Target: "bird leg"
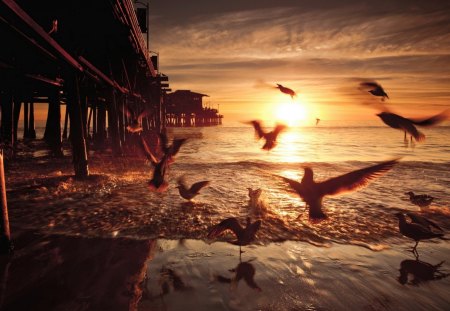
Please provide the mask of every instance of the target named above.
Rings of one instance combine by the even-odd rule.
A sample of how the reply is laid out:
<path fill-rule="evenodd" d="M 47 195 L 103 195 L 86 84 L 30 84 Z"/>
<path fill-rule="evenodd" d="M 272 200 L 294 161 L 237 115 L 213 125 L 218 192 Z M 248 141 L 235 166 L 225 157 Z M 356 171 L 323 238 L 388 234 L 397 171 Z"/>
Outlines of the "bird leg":
<path fill-rule="evenodd" d="M 415 255 L 416 259 L 420 256 L 419 255 L 417 251 L 417 248 L 419 241 L 416 241 L 416 243 L 412 249 L 413 254 Z"/>

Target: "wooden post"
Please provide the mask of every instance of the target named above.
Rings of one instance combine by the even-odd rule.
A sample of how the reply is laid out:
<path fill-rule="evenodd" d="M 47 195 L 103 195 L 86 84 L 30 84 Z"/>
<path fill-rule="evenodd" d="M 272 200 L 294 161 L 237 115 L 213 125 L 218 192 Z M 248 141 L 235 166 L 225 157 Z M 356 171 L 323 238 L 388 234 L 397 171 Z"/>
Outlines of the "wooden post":
<path fill-rule="evenodd" d="M 17 133 L 19 120 L 21 107 L 22 102 L 21 101 L 17 96 L 14 97 L 13 118 L 13 143 L 16 144 L 17 140 Z"/>
<path fill-rule="evenodd" d="M 72 146 L 73 164 L 74 166 L 75 176 L 79 178 L 84 178 L 89 176 L 87 153 L 83 122 L 81 107 L 79 87 L 78 84 L 78 75 L 69 73 L 66 86 L 67 92 L 67 108 L 69 111 L 70 121 L 70 138 Z"/>
<path fill-rule="evenodd" d="M 59 89 L 51 89 L 48 98 L 48 113 L 45 132 L 44 137 L 45 142 L 49 145 L 52 151 L 52 156 L 63 156 L 61 134 L 61 124 L 60 126 L 61 117 L 60 106 Z"/>
<path fill-rule="evenodd" d="M 93 107 L 91 105 L 91 109 L 90 107 L 88 118 L 86 132 L 88 140 L 89 139 L 91 139 L 90 132 L 91 123 L 93 111 Z"/>
<path fill-rule="evenodd" d="M 122 148 L 120 139 L 119 134 L 117 112 L 117 108 L 116 97 L 114 88 L 111 88 L 109 96 L 108 111 L 108 126 L 109 132 L 111 136 L 111 145 L 113 154 L 117 156 L 122 154 Z"/>
<path fill-rule="evenodd" d="M 24 129 L 23 138 L 29 138 L 29 104 L 26 100 L 24 103 Z"/>
<path fill-rule="evenodd" d="M 91 104 L 91 106 L 93 110 L 93 122 L 92 139 L 95 144 L 97 137 L 97 105 L 96 101 L 93 101 Z"/>
<path fill-rule="evenodd" d="M 1 104 L 2 110 L 1 128 L 1 132 L 2 140 L 12 145 L 14 137 L 13 136 L 13 97 L 12 92 L 7 92 L 4 97 L 4 99 Z"/>
<path fill-rule="evenodd" d="M 7 204 L 6 191 L 6 187 L 4 171 L 3 152 L 4 151 L 0 151 L 0 187 L 1 205 L 2 209 L 0 225 L 1 229 L 0 234 L 0 253 L 3 254 L 10 253 L 13 249 L 13 245 L 11 241 L 9 221 Z"/>

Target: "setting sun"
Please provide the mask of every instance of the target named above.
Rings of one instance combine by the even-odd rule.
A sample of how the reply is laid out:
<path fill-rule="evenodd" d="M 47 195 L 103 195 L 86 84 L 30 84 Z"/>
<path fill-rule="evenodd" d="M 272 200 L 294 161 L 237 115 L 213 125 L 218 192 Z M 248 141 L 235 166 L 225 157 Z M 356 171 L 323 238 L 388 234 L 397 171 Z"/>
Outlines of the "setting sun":
<path fill-rule="evenodd" d="M 289 126 L 296 126 L 300 125 L 302 121 L 306 120 L 307 116 L 307 112 L 306 108 L 304 104 L 290 102 L 286 103 L 279 104 L 276 108 L 276 117 L 277 121 L 284 123 Z"/>

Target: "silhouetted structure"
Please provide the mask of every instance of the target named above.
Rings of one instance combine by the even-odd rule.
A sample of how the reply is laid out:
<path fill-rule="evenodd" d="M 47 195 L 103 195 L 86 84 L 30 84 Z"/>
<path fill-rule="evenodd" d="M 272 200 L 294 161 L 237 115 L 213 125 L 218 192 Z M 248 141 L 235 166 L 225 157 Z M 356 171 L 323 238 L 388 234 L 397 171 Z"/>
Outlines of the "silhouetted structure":
<path fill-rule="evenodd" d="M 187 90 L 178 90 L 176 91 L 165 95 L 164 98 L 166 113 L 166 126 L 182 127 L 201 126 L 213 126 L 222 124 L 223 115 L 220 115 L 218 109 L 215 109 L 203 107 L 203 103 L 202 101 L 203 97 L 208 97 L 208 95 L 194 92 Z"/>
<path fill-rule="evenodd" d="M 169 79 L 156 70 L 157 57 L 150 56 L 140 29 L 132 0 L 74 0 L 62 1 L 2 0 L 0 4 L 0 36 L 5 46 L 0 51 L 1 144 L 14 147 L 17 136 L 17 128 L 22 102 L 24 106 L 24 138 L 31 139 L 36 138 L 34 127 L 34 103 L 48 103 L 48 114 L 44 139 L 48 144 L 54 155 L 62 155 L 62 139 L 69 137 L 71 141 L 75 175 L 82 178 L 89 175 L 87 151 L 89 147 L 100 149 L 111 147 L 113 154 L 120 155 L 133 136 L 126 129 L 134 120 L 125 114 L 123 107 L 131 107 L 136 111 L 152 111 L 141 120 L 143 131 L 153 128 L 160 132 L 164 124 L 162 119 L 164 87 L 169 85 L 160 83 Z M 67 108 L 62 137 L 60 124 L 62 104 Z"/>

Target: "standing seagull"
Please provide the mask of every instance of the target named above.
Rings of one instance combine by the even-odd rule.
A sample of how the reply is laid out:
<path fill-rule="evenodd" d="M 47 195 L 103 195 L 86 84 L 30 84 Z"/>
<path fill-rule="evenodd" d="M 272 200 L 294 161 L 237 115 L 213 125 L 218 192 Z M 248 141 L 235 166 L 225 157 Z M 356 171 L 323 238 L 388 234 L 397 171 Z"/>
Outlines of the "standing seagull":
<path fill-rule="evenodd" d="M 292 99 L 296 96 L 297 96 L 296 92 L 289 88 L 282 86 L 284 85 L 278 84 L 276 85 L 278 86 L 274 88 L 277 88 L 283 93 L 290 95 Z"/>
<path fill-rule="evenodd" d="M 404 131 L 406 136 L 406 132 L 415 138 L 416 141 L 421 141 L 425 140 L 425 135 L 417 130 L 414 125 L 423 126 L 430 126 L 435 125 L 446 120 L 448 116 L 447 114 L 448 110 L 426 119 L 411 119 L 405 118 L 399 115 L 385 111 L 377 114 L 385 124 L 395 129 L 400 129 Z"/>
<path fill-rule="evenodd" d="M 256 221 L 252 224 L 249 217 L 247 219 L 247 224 L 245 228 L 241 226 L 236 218 L 232 217 L 233 218 L 228 218 L 213 227 L 208 234 L 207 237 L 209 239 L 215 238 L 221 235 L 224 231 L 230 230 L 234 233 L 237 239 L 231 243 L 239 246 L 240 254 L 242 253 L 241 247 L 250 244 L 255 238 L 256 233 L 259 229 L 261 225 L 261 220 Z"/>
<path fill-rule="evenodd" d="M 202 181 L 195 183 L 189 188 L 188 187 L 185 183 L 183 178 L 179 178 L 178 181 L 178 185 L 179 186 L 175 187 L 179 189 L 180 196 L 187 200 L 191 201 L 193 198 L 199 194 L 201 189 L 206 186 L 211 182 L 207 181 Z"/>
<path fill-rule="evenodd" d="M 411 191 L 404 193 L 408 195 L 409 195 L 410 202 L 421 207 L 427 207 L 431 204 L 434 199 L 434 197 L 424 194 L 420 195 L 416 195 Z"/>
<path fill-rule="evenodd" d="M 387 94 L 384 90 L 381 85 L 375 82 L 364 82 L 360 83 L 360 86 L 365 88 L 369 88 L 371 89 L 367 92 L 370 92 L 372 95 L 382 97 L 382 101 L 384 101 L 386 97 L 387 98 L 389 99 L 388 95 Z"/>
<path fill-rule="evenodd" d="M 267 133 L 263 131 L 261 125 L 261 121 L 255 120 L 254 120 L 249 123 L 253 125 L 253 126 L 255 130 L 256 137 L 259 139 L 264 138 L 266 141 L 262 148 L 263 150 L 267 150 L 268 151 L 272 149 L 277 145 L 277 141 L 276 140 L 280 132 L 281 132 L 287 128 L 287 126 L 282 124 L 277 124 L 274 130 L 270 132 L 267 132 Z"/>
<path fill-rule="evenodd" d="M 355 190 L 364 187 L 373 179 L 390 170 L 398 161 L 398 159 L 393 159 L 395 160 L 386 161 L 379 164 L 361 169 L 336 177 L 320 182 L 315 182 L 313 178 L 313 170 L 309 167 L 304 167 L 304 175 L 301 182 L 298 182 L 288 178 L 280 176 L 282 178 L 291 186 L 304 201 L 309 208 L 309 217 L 313 219 L 323 219 L 328 217 L 322 212 L 322 201 L 324 196 L 329 195 L 335 195 Z"/>
<path fill-rule="evenodd" d="M 401 234 L 412 239 L 416 242 L 412 250 L 413 254 L 414 254 L 418 257 L 417 247 L 419 242 L 422 240 L 443 237 L 444 233 L 436 233 L 428 229 L 428 228 L 417 223 L 407 223 L 404 215 L 399 212 L 394 215 L 399 219 L 399 230 Z"/>

